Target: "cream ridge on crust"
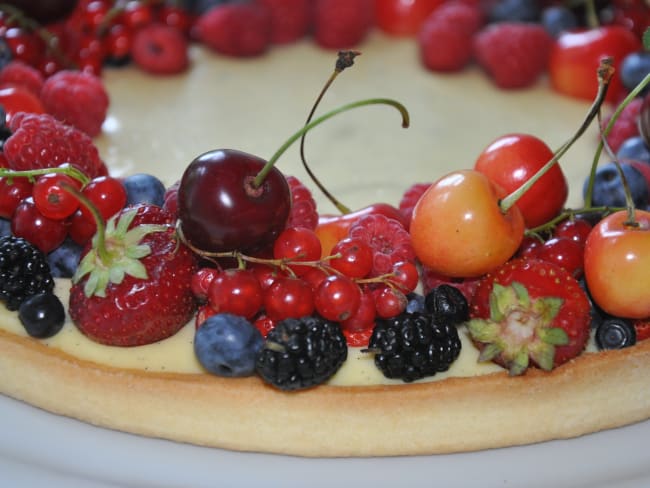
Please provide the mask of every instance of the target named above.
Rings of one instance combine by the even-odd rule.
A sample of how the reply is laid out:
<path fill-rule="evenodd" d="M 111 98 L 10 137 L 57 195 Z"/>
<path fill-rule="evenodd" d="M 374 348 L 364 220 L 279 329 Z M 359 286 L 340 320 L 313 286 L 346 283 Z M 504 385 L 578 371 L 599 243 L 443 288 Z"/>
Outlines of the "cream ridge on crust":
<path fill-rule="evenodd" d="M 285 393 L 266 385 L 258 378 L 230 379 L 204 374 L 160 373 L 110 367 L 79 359 L 30 339 L 0 330 L 0 388 L 3 393 L 54 413 L 68 416 L 99 426 L 147 436 L 225 449 L 320 457 L 386 456 L 450 453 L 519 445 L 573 437 L 640 421 L 650 417 L 650 342 L 646 341 L 628 349 L 586 354 L 550 372 L 531 370 L 521 377 L 510 377 L 504 372 L 466 378 L 450 378 L 434 382 L 398 385 L 356 386 L 322 386 L 299 392 Z"/>
<path fill-rule="evenodd" d="M 72 417 L 94 425 L 152 437 L 240 451 L 267 452 L 316 457 L 406 455 L 462 452 L 573 437 L 650 418 L 650 341 L 622 350 L 585 354 L 549 373 L 530 369 L 523 377 L 511 378 L 504 372 L 425 383 L 365 386 L 321 386 L 300 392 L 284 393 L 264 384 L 259 378 L 227 379 L 199 373 L 178 373 L 114 367 L 79 357 L 6 330 L 0 323 L 0 392 L 57 414 Z M 332 120 L 308 136 L 307 153 L 313 169 L 333 192 L 354 209 L 378 201 L 397 202 L 402 192 L 412 183 L 432 180 L 452 170 L 472 166 L 478 153 L 496 138 L 512 131 L 530 133 L 542 138 L 553 148 L 559 147 L 577 129 L 589 104 L 551 93 L 546 79 L 528 91 L 500 92 L 477 69 L 450 76 L 436 76 L 421 68 L 413 41 L 394 39 L 375 33 L 360 48 L 363 54 L 330 90 L 322 103 L 323 109 L 370 96 L 388 96 L 403 102 L 411 113 L 411 128 L 402 131 L 397 114 L 377 109 L 361 110 Z M 171 185 L 195 155 L 217 147 L 234 147 L 263 157 L 271 155 L 285 138 L 301 126 L 316 95 L 333 68 L 335 53 L 319 50 L 309 41 L 276 49 L 259 60 L 243 61 L 216 56 L 199 47 L 192 49 L 193 68 L 183 76 L 155 79 L 135 69 L 107 70 L 103 76 L 111 96 L 110 114 L 96 145 L 112 173 L 119 176 L 140 171 L 155 174 Z M 579 188 L 593 158 L 596 136 L 591 128 L 561 161 L 571 187 L 570 206 L 580 201 Z M 288 153 L 278 164 L 279 169 L 307 180 L 296 153 Z M 315 193 L 321 212 L 332 211 L 325 200 Z M 348 173 L 353 163 L 364 173 Z"/>

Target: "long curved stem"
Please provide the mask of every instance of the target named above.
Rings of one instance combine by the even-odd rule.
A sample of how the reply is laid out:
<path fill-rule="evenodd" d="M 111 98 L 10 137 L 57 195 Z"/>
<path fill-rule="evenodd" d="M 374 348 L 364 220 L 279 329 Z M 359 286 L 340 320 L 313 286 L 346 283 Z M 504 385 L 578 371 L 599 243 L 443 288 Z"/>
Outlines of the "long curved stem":
<path fill-rule="evenodd" d="M 304 126 L 290 137 L 276 152 L 268 161 L 256 176 L 253 181 L 253 186 L 257 187 L 261 186 L 264 180 L 273 167 L 276 162 L 292 144 L 302 137 L 308 131 L 335 116 L 341 113 L 364 106 L 371 105 L 388 105 L 397 109 L 402 116 L 402 127 L 407 128 L 410 122 L 409 114 L 404 105 L 392 99 L 384 98 L 372 98 L 358 101 L 343 105 L 324 114 Z"/>

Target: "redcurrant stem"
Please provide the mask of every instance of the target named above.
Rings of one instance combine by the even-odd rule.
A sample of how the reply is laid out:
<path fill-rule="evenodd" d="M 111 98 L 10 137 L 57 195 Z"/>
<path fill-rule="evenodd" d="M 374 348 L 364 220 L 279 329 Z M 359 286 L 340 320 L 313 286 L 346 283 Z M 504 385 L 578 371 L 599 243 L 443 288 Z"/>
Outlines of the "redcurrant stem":
<path fill-rule="evenodd" d="M 538 180 L 548 172 L 569 149 L 584 133 L 598 114 L 603 103 L 614 71 L 611 58 L 606 58 L 602 60 L 597 72 L 598 74 L 598 92 L 585 118 L 576 133 L 555 152 L 554 156 L 527 181 L 514 191 L 501 200 L 499 204 L 502 212 L 505 214 Z"/>
<path fill-rule="evenodd" d="M 309 124 L 318 106 L 324 95 L 337 77 L 342 71 L 354 64 L 354 58 L 361 53 L 354 51 L 340 51 L 338 55 L 334 71 L 325 84 L 312 107 L 305 124 Z M 339 201 L 320 181 L 313 172 L 307 163 L 304 150 L 306 133 L 301 136 L 300 147 L 300 156 L 304 168 L 314 183 L 335 207 L 343 214 L 350 213 L 351 209 Z"/>
<path fill-rule="evenodd" d="M 607 215 L 624 209 L 617 207 L 600 206 L 598 207 L 585 207 L 578 209 L 566 209 L 552 219 L 534 228 L 526 229 L 525 235 L 530 236 L 538 236 L 548 231 L 552 231 L 557 224 L 567 219 L 575 218 L 578 215 L 591 213 Z"/>
<path fill-rule="evenodd" d="M 46 168 L 30 170 L 13 170 L 5 168 L 0 168 L 0 177 L 6 177 L 10 179 L 21 177 L 27 177 L 32 183 L 36 177 L 49 174 L 64 174 L 73 178 L 81 182 L 82 186 L 86 185 L 91 181 L 83 172 L 72 166 L 65 166 L 63 167 Z"/>
<path fill-rule="evenodd" d="M 94 245 L 101 260 L 106 263 L 110 262 L 110 254 L 106 246 L 105 236 L 106 232 L 106 224 L 103 217 L 93 203 L 84 195 L 72 186 L 62 181 L 61 188 L 76 197 L 83 206 L 91 213 L 96 224 L 96 241 Z"/>
<path fill-rule="evenodd" d="M 382 98 L 371 98 L 350 103 L 339 107 L 328 112 L 309 123 L 304 126 L 290 137 L 276 152 L 259 172 L 254 179 L 252 184 L 255 188 L 261 186 L 269 172 L 280 157 L 289 147 L 305 133 L 329 119 L 343 112 L 347 111 L 368 105 L 387 105 L 395 107 L 402 114 L 402 128 L 408 128 L 410 120 L 408 110 L 400 103 L 392 99 Z"/>

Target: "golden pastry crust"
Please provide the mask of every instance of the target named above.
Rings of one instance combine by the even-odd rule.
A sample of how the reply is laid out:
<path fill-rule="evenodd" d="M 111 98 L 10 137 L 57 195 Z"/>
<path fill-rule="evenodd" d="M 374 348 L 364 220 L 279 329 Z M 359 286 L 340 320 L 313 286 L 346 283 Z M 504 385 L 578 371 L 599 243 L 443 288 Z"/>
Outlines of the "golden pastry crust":
<path fill-rule="evenodd" d="M 570 437 L 624 425 L 650 418 L 650 341 L 622 350 L 587 354 L 549 373 L 533 370 L 520 377 L 510 378 L 504 372 L 469 378 L 451 378 L 436 382 L 391 386 L 346 387 L 324 386 L 296 393 L 284 393 L 264 384 L 257 378 L 227 379 L 201 374 L 156 373 L 109 367 L 82 360 L 28 338 L 0 330 L 0 392 L 49 411 L 100 426 L 143 435 L 232 450 L 266 452 L 317 457 L 409 455 L 448 453 L 518 445 Z"/>

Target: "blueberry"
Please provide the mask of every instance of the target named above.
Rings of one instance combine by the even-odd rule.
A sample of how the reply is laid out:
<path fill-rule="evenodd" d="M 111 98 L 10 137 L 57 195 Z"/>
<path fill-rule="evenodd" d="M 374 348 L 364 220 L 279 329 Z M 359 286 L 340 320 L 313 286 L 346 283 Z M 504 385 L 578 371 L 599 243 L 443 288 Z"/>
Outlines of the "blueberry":
<path fill-rule="evenodd" d="M 540 19 L 541 13 L 539 2 L 536 0 L 499 0 L 491 9 L 489 13 L 489 18 L 490 22 L 536 22 Z"/>
<path fill-rule="evenodd" d="M 164 203 L 164 197 L 166 189 L 165 186 L 159 179 L 152 175 L 143 173 L 138 173 L 127 177 L 123 180 L 123 184 L 126 190 L 127 196 L 127 205 L 132 205 L 140 203 L 148 203 L 162 207 Z"/>
<path fill-rule="evenodd" d="M 612 161 L 599 167 L 596 172 L 593 189 L 592 202 L 593 206 L 621 207 L 625 207 L 626 203 L 624 189 L 618 170 Z M 626 179 L 636 208 L 644 208 L 648 205 L 649 195 L 648 184 L 641 172 L 629 164 L 621 163 L 621 168 Z M 586 180 L 583 187 L 583 196 L 585 195 L 588 185 L 588 180 Z"/>
<path fill-rule="evenodd" d="M 0 69 L 4 68 L 13 58 L 12 50 L 5 38 L 0 38 Z"/>
<path fill-rule="evenodd" d="M 0 219 L 0 237 L 7 236 L 11 235 L 11 221 L 7 219 L 1 218 Z"/>
<path fill-rule="evenodd" d="M 645 142 L 641 136 L 635 136 L 625 140 L 618 149 L 616 155 L 619 160 L 631 160 L 642 161 L 650 163 L 650 148 L 645 143 Z"/>
<path fill-rule="evenodd" d="M 558 37 L 563 32 L 574 29 L 578 26 L 578 22 L 576 16 L 573 11 L 566 7 L 561 5 L 557 5 L 546 8 L 542 11 L 541 20 L 542 25 L 551 36 Z"/>
<path fill-rule="evenodd" d="M 208 372 L 221 376 L 232 377 L 239 377 L 248 376 L 254 374 L 257 353 L 261 350 L 264 340 L 258 329 L 245 318 L 224 313 L 214 315 L 205 320 L 198 329 L 195 335 L 194 347 L 195 353 L 199 361 Z"/>
<path fill-rule="evenodd" d="M 19 319 L 27 332 L 31 337 L 40 338 L 46 338 L 51 337 L 60 331 L 63 326 L 65 319 L 65 312 L 64 307 L 59 298 L 54 293 L 45 292 L 34 295 L 23 302 L 20 307 L 18 313 Z"/>
<path fill-rule="evenodd" d="M 644 51 L 628 54 L 623 60 L 620 67 L 620 78 L 622 83 L 627 90 L 630 91 L 636 87 L 650 72 L 650 51 Z M 647 86 L 642 90 L 641 95 L 649 92 L 650 88 Z"/>
<path fill-rule="evenodd" d="M 47 259 L 53 277 L 68 278 L 73 276 L 78 265 L 83 248 L 83 247 L 78 244 L 68 237 L 60 246 L 48 254 Z"/>
<path fill-rule="evenodd" d="M 622 318 L 612 317 L 607 317 L 597 328 L 595 338 L 596 343 L 599 349 L 618 349 L 631 346 L 636 343 L 636 331 L 632 323 L 628 320 Z"/>
<path fill-rule="evenodd" d="M 424 296 L 418 293 L 412 292 L 407 295 L 407 305 L 405 311 L 407 313 L 426 313 L 425 304 L 425 300 Z"/>

